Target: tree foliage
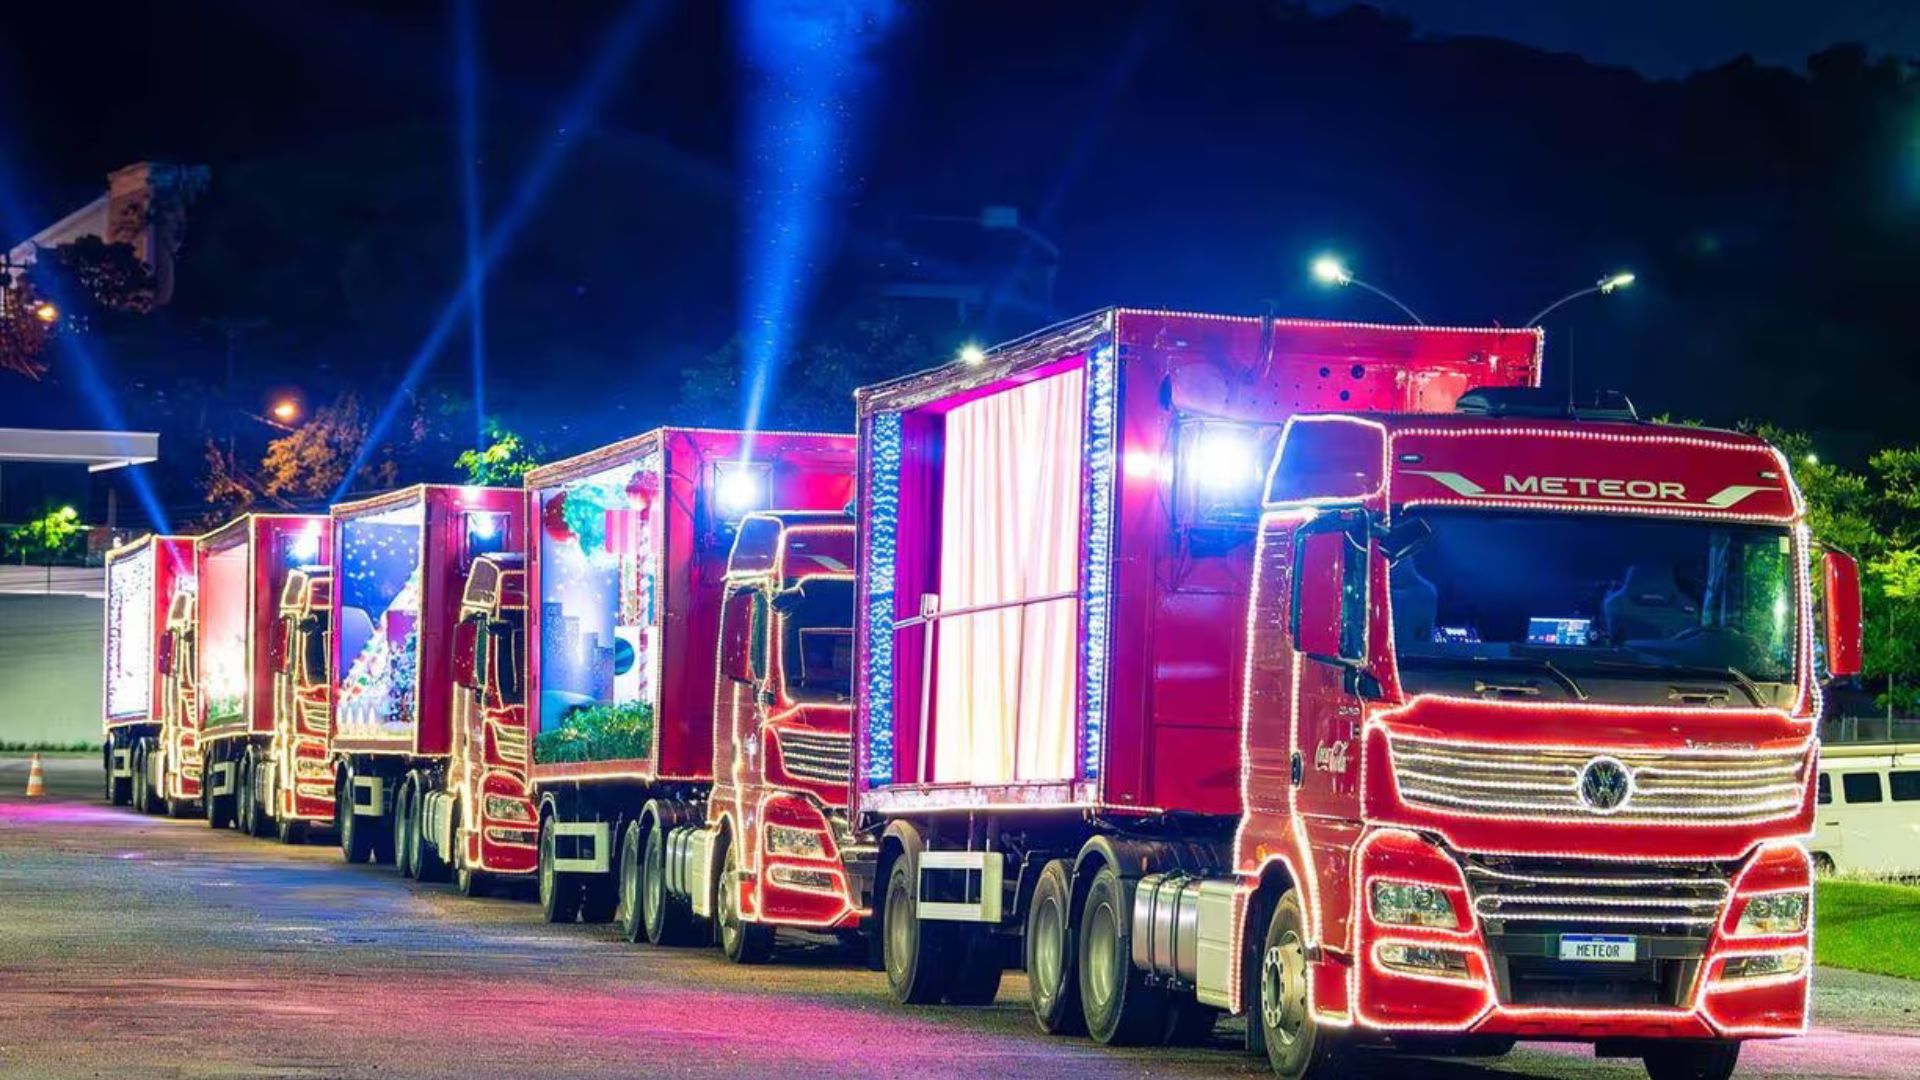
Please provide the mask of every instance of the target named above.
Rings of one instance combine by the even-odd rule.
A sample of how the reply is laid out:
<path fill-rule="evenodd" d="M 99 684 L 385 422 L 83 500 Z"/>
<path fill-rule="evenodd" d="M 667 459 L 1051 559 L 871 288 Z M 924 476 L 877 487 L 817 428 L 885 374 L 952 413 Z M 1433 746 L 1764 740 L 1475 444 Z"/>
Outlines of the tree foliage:
<path fill-rule="evenodd" d="M 24 562 L 31 558 L 51 562 L 70 553 L 85 529 L 76 510 L 71 505 L 49 509 L 39 517 L 9 530 L 8 537 L 9 548 Z"/>
<path fill-rule="evenodd" d="M 490 442 L 484 449 L 465 449 L 455 458 L 454 465 L 463 473 L 467 483 L 488 486 L 518 486 L 522 477 L 537 465 L 542 453 L 539 447 L 529 446 L 518 434 L 506 428 L 496 417 L 486 424 L 486 432 Z"/>
<path fill-rule="evenodd" d="M 1820 543 L 1855 556 L 1862 568 L 1864 649 L 1863 678 L 1881 706 L 1911 716 L 1920 705 L 1920 448 L 1887 448 L 1870 455 L 1864 472 L 1855 472 L 1819 458 L 1808 435 L 1757 425 L 1754 430 L 1787 454 L 1807 504 L 1810 530 Z"/>

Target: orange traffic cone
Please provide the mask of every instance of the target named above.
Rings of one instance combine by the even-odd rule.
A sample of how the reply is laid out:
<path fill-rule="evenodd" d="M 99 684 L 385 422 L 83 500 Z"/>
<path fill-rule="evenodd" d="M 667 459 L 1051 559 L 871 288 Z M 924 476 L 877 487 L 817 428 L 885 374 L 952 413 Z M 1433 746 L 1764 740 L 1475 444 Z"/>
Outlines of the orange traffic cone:
<path fill-rule="evenodd" d="M 25 795 L 29 797 L 39 797 L 44 796 L 44 773 L 39 754 L 34 754 L 31 759 L 29 775 Z"/>

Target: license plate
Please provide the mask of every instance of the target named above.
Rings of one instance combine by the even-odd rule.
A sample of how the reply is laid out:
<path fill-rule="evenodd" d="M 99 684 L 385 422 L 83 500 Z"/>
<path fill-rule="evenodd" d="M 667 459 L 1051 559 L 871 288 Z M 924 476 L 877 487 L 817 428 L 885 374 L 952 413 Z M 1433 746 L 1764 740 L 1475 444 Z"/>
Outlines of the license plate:
<path fill-rule="evenodd" d="M 1622 963 L 1634 962 L 1637 958 L 1637 939 L 1630 935 L 1577 935 L 1567 934 L 1560 937 L 1560 959 L 1570 961 Z"/>

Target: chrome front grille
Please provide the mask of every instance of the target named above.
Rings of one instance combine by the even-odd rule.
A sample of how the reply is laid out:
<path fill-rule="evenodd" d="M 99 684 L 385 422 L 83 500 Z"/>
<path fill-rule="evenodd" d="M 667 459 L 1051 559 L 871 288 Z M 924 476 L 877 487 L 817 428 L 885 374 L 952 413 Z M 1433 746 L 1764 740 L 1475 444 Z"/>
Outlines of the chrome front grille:
<path fill-rule="evenodd" d="M 774 735 L 785 770 L 794 778 L 823 784 L 842 785 L 848 782 L 851 770 L 851 740 L 849 735 L 791 729 L 775 728 Z"/>
<path fill-rule="evenodd" d="M 1802 805 L 1808 756 L 1806 750 L 1760 751 L 1709 749 L 1660 749 L 1602 750 L 1463 742 L 1395 734 L 1389 740 L 1399 794 L 1408 805 L 1455 813 L 1565 821 L 1602 819 L 1645 824 L 1741 824 L 1768 821 L 1792 815 Z M 1606 789 L 1590 783 L 1597 770 L 1628 781 L 1617 802 L 1594 796 Z"/>
<path fill-rule="evenodd" d="M 1498 998 L 1506 1004 L 1572 1007 L 1683 1007 L 1691 998 L 1714 926 L 1725 909 L 1737 864 L 1694 861 L 1610 860 L 1457 854 L 1493 965 Z M 1632 936 L 1636 956 L 1632 962 L 1596 962 L 1562 959 L 1562 934 Z"/>
<path fill-rule="evenodd" d="M 1460 858 L 1476 912 L 1491 933 L 1505 930 L 1646 933 L 1706 937 L 1725 906 L 1730 888 L 1731 867 L 1711 862 L 1622 861 L 1475 855 Z"/>

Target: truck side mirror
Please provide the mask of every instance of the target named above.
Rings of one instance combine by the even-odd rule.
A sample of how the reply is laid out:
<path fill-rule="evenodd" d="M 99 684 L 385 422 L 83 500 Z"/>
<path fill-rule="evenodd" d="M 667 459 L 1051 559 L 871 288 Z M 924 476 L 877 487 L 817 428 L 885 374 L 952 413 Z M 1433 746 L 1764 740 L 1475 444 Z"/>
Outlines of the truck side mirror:
<path fill-rule="evenodd" d="M 155 663 L 156 670 L 161 674 L 166 675 L 172 674 L 174 653 L 174 636 L 172 632 L 168 632 L 161 635 L 158 641 Z"/>
<path fill-rule="evenodd" d="M 461 621 L 456 625 L 453 644 L 453 679 L 456 685 L 470 689 L 476 688 L 476 649 L 479 639 L 479 620 L 469 618 Z"/>
<path fill-rule="evenodd" d="M 1315 660 L 1358 668 L 1367 661 L 1368 575 L 1366 531 L 1349 526 L 1343 528 L 1309 527 L 1301 532 L 1294 557 L 1293 634 L 1296 648 Z"/>
<path fill-rule="evenodd" d="M 1862 603 L 1858 564 L 1854 558 L 1841 552 L 1828 550 L 1822 558 L 1827 670 L 1834 678 L 1860 675 L 1862 668 Z"/>

